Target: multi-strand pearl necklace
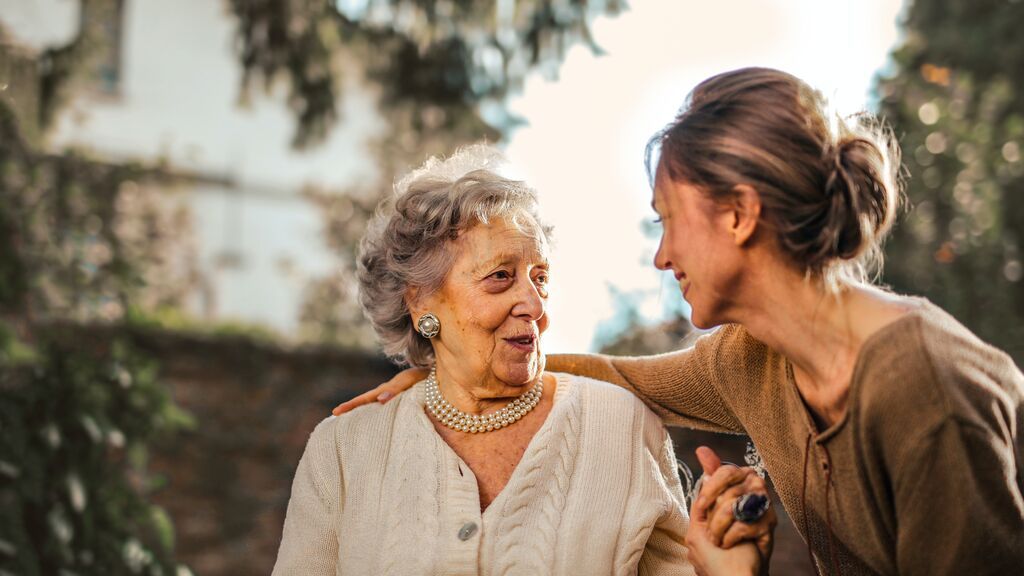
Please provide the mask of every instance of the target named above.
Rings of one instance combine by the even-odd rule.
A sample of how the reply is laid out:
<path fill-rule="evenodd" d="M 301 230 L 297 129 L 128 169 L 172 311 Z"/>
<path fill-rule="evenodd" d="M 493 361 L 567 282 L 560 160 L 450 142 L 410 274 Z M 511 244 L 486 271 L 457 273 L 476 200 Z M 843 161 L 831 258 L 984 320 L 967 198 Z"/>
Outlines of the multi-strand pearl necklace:
<path fill-rule="evenodd" d="M 517 421 L 536 407 L 543 394 L 543 384 L 540 380 L 529 390 L 496 412 L 483 415 L 471 414 L 460 411 L 445 399 L 440 391 L 436 376 L 436 368 L 432 367 L 425 382 L 426 406 L 436 419 L 447 427 L 461 432 L 482 433 L 503 428 Z"/>

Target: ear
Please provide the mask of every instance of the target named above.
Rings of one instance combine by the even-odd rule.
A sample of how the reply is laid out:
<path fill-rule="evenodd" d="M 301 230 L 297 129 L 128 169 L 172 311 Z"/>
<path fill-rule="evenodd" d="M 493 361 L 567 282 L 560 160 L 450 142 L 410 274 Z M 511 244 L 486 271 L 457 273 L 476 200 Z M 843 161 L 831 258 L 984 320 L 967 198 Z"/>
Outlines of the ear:
<path fill-rule="evenodd" d="M 419 300 L 420 291 L 419 287 L 410 287 L 406 290 L 404 299 L 407 307 L 415 324 L 415 320 L 425 312 L 421 308 Z"/>
<path fill-rule="evenodd" d="M 758 225 L 762 206 L 759 194 L 755 188 L 746 184 L 741 184 L 733 187 L 733 197 L 731 207 L 731 220 L 730 231 L 737 246 L 745 245 L 753 237 Z"/>

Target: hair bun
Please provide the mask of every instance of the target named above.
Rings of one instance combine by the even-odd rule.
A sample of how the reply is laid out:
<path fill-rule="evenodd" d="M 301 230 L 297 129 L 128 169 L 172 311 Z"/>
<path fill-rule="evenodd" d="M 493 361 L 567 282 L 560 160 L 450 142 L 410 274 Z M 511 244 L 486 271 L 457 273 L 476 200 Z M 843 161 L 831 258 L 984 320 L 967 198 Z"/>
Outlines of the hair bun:
<path fill-rule="evenodd" d="M 873 131 L 851 134 L 846 128 L 835 145 L 826 148 L 826 182 L 824 188 L 825 214 L 823 219 L 819 245 L 814 255 L 823 263 L 836 259 L 847 260 L 859 258 L 872 248 L 889 231 L 896 209 L 896 185 L 889 159 L 892 151 L 882 149 L 887 139 L 874 137 Z"/>

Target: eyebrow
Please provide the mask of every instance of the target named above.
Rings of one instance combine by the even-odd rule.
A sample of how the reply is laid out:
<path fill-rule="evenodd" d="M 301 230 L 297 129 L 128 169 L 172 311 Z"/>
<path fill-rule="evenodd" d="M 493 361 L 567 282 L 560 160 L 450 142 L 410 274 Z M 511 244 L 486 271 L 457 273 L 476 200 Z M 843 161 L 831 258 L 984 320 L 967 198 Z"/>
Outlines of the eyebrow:
<path fill-rule="evenodd" d="M 515 253 L 503 253 L 482 263 L 474 268 L 476 272 L 480 272 L 492 269 L 503 264 L 507 264 L 519 259 Z M 545 258 L 536 266 L 547 268 L 549 267 L 549 260 Z"/>

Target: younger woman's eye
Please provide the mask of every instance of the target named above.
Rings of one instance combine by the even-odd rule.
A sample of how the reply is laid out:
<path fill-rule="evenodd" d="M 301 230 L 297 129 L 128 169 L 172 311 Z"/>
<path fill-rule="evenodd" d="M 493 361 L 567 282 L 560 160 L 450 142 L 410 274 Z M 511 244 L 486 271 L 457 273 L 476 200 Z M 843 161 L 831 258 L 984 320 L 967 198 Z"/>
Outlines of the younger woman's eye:
<path fill-rule="evenodd" d="M 659 224 L 663 222 L 663 218 L 660 216 L 659 216 L 654 219 L 653 219 L 652 223 L 657 224 Z"/>

